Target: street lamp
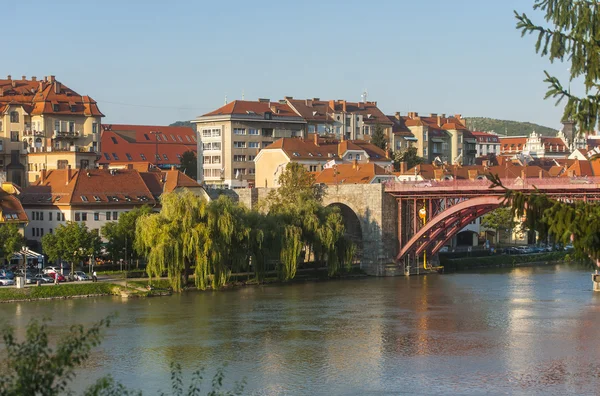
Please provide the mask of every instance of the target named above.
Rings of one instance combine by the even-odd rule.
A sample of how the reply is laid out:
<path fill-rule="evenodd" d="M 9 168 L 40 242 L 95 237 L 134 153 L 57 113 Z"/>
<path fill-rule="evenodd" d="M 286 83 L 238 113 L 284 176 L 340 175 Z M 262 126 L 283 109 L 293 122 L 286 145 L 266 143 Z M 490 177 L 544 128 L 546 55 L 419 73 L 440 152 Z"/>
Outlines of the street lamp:
<path fill-rule="evenodd" d="M 158 135 L 162 135 L 164 134 L 160 131 L 150 131 L 150 134 L 155 135 L 155 157 L 157 164 L 157 168 L 160 161 L 160 156 L 158 150 Z"/>

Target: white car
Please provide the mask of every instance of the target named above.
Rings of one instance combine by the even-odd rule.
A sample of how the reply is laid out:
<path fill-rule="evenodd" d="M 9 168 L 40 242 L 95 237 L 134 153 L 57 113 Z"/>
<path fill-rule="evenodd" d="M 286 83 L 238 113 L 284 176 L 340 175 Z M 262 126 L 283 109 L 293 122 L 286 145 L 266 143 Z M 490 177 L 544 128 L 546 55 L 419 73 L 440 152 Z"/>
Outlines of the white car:
<path fill-rule="evenodd" d="M 14 280 L 8 278 L 3 276 L 0 276 L 0 285 L 5 286 L 13 285 L 15 284 Z"/>
<path fill-rule="evenodd" d="M 43 273 L 46 274 L 48 274 L 60 272 L 60 269 L 57 267 L 52 266 L 48 266 L 43 269 Z"/>
<path fill-rule="evenodd" d="M 74 279 L 77 281 L 85 281 L 90 279 L 90 278 L 85 272 L 81 271 L 75 271 L 74 275 Z"/>

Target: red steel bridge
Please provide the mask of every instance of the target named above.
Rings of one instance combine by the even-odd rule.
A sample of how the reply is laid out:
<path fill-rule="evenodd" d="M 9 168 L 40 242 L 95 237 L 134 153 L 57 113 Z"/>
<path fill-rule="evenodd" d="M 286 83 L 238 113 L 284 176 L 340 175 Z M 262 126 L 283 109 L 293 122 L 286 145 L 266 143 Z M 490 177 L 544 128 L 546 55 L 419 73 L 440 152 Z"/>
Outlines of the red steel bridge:
<path fill-rule="evenodd" d="M 438 253 L 443 246 L 464 227 L 477 218 L 501 206 L 505 191 L 501 187 L 490 188 L 491 182 L 485 178 L 480 180 L 418 181 L 387 183 L 384 192 L 394 197 L 397 202 L 397 236 L 399 247 L 396 259 L 398 264 L 416 266 L 420 257 L 425 252 L 428 258 Z M 573 200 L 596 201 L 600 200 L 600 177 L 591 177 L 587 178 L 532 178 L 502 179 L 503 186 L 510 189 L 530 193 L 537 190 L 559 200 Z"/>

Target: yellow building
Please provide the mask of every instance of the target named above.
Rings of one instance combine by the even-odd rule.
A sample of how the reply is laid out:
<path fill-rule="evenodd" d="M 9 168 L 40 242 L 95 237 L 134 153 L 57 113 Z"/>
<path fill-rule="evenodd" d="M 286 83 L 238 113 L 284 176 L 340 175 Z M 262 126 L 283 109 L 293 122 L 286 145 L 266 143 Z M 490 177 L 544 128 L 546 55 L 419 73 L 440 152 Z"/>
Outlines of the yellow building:
<path fill-rule="evenodd" d="M 256 187 L 279 187 L 278 179 L 289 162 L 297 162 L 301 164 L 310 172 L 318 172 L 338 164 L 350 163 L 361 164 L 372 163 L 379 166 L 387 171 L 392 171 L 393 161 L 387 156 L 387 152 L 368 142 L 361 140 L 348 141 L 344 140 L 340 141 L 320 137 L 315 134 L 310 134 L 307 139 L 297 138 L 282 138 L 260 151 L 255 160 L 256 172 Z"/>
<path fill-rule="evenodd" d="M 0 79 L 0 180 L 9 181 L 19 185 L 26 185 L 38 179 L 41 170 L 64 169 L 70 166 L 74 169 L 93 167 L 100 149 L 100 122 L 103 115 L 98 108 L 97 103 L 88 96 L 81 96 L 51 76 L 38 81 L 36 77 L 13 79 L 10 75 L 5 79 Z"/>

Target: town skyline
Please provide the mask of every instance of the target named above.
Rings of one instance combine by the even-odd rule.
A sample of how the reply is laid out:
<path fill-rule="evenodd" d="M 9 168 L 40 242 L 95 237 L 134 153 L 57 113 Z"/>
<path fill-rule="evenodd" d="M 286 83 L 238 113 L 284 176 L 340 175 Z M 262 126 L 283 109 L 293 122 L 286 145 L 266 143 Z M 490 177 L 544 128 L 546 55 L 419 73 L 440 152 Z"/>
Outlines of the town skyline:
<path fill-rule="evenodd" d="M 44 66 L 31 61 L 30 48 L 15 41 L 8 43 L 8 52 L 12 54 L 11 66 L 3 74 L 35 76 L 54 75 L 77 91 L 88 93 L 97 100 L 107 117 L 102 122 L 165 125 L 180 120 L 190 120 L 221 106 L 226 100 L 268 98 L 278 100 L 286 97 L 360 100 L 364 91 L 387 114 L 408 112 L 462 114 L 467 117 L 484 117 L 533 122 L 559 130 L 562 107 L 542 99 L 546 91 L 542 70 L 547 69 L 559 76 L 567 75 L 567 66 L 560 64 L 551 65 L 533 52 L 534 38 L 521 39 L 515 28 L 513 9 L 530 12 L 531 5 L 516 1 L 491 4 L 467 0 L 458 5 L 435 1 L 419 3 L 381 1 L 370 5 L 373 14 L 364 14 L 364 3 L 355 2 L 320 4 L 309 1 L 301 5 L 259 6 L 235 2 L 229 5 L 197 5 L 187 2 L 176 2 L 165 10 L 156 2 L 148 2 L 144 8 L 120 9 L 118 3 L 109 0 L 101 6 L 87 4 L 74 10 L 66 4 L 11 4 L 8 9 L 16 14 L 45 15 L 32 28 L 21 33 L 21 40 L 32 41 L 41 34 L 50 42 L 68 42 L 79 62 L 50 46 L 38 53 L 44 60 Z M 69 19 L 68 29 L 55 23 L 58 18 Z M 16 19 L 7 20 L 9 29 L 17 29 Z M 109 21 L 101 24 L 91 22 L 99 19 Z M 286 22 L 285 15 L 295 16 Z"/>

